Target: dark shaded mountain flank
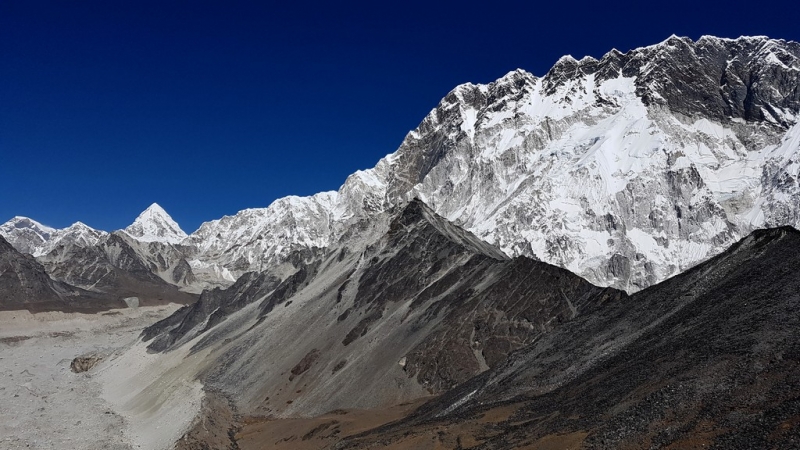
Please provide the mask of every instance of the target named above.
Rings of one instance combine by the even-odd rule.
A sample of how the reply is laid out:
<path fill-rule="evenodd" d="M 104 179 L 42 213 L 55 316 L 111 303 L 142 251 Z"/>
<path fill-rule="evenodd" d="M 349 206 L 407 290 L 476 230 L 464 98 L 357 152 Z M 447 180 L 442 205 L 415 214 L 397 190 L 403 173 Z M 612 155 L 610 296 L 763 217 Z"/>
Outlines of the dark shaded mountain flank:
<path fill-rule="evenodd" d="M 54 310 L 79 310 L 92 311 L 117 307 L 126 307 L 125 303 L 119 297 L 97 293 L 89 292 L 52 279 L 32 256 L 23 254 L 15 249 L 0 235 L 0 310 L 16 310 L 25 309 L 33 311 Z"/>
<path fill-rule="evenodd" d="M 800 231 L 787 227 L 754 232 L 724 253 L 680 275 L 631 296 L 585 313 L 510 356 L 507 360 L 423 406 L 403 420 L 340 442 L 338 448 L 374 448 L 387 444 L 400 445 L 436 444 L 441 448 L 471 448 L 490 449 L 523 448 L 798 448 L 800 441 Z"/>
<path fill-rule="evenodd" d="M 240 277 L 233 285 L 225 289 L 217 288 L 203 292 L 197 302 L 183 307 L 170 316 L 150 326 L 143 330 L 142 337 L 146 341 L 156 338 L 147 348 L 152 351 L 165 351 L 173 347 L 176 342 L 180 340 L 185 341 L 205 332 L 221 321 L 228 315 L 255 301 L 262 299 L 279 285 L 280 279 L 266 273 L 248 272 Z"/>
<path fill-rule="evenodd" d="M 379 406 L 444 391 L 497 364 L 510 353 L 574 318 L 585 308 L 627 296 L 619 290 L 599 288 L 565 270 L 526 258 L 511 259 L 471 234 L 437 216 L 419 200 L 411 201 L 392 221 L 383 237 L 359 250 L 339 249 L 305 263 L 282 281 L 269 274 L 248 274 L 229 289 L 205 292 L 200 301 L 143 331 L 152 351 L 168 351 L 197 337 L 193 349 L 221 349 L 204 375 L 204 383 L 234 397 L 242 413 L 313 414 L 339 408 Z"/>
<path fill-rule="evenodd" d="M 39 258 L 49 274 L 55 279 L 92 291 L 121 298 L 130 297 L 138 297 L 141 305 L 150 305 L 170 303 L 193 303 L 198 296 L 180 291 L 176 286 L 168 283 L 154 273 L 158 267 L 145 261 L 132 247 L 122 232 L 113 232 L 95 246 L 67 245 L 58 247 L 50 253 Z M 191 274 L 191 270 L 186 262 L 186 268 Z"/>

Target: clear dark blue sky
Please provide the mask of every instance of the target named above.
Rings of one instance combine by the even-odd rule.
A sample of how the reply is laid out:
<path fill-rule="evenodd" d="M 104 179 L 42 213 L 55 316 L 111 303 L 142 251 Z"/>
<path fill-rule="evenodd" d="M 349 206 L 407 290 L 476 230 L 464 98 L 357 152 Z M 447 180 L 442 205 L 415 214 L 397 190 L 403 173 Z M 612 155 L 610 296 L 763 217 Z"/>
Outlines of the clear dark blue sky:
<path fill-rule="evenodd" d="M 78 220 L 108 231 L 126 226 L 151 202 L 158 202 L 190 233 L 202 222 L 249 207 L 261 207 L 282 196 L 338 189 L 349 173 L 374 166 L 380 157 L 395 150 L 403 138 L 450 89 L 463 82 L 487 83 L 518 67 L 542 76 L 562 54 L 601 56 L 612 48 L 625 50 L 658 42 L 674 33 L 696 39 L 705 33 L 729 37 L 759 34 L 800 41 L 799 8 L 796 1 L 718 2 L 673 1 L 620 3 L 560 1 L 415 2 L 189 1 L 61 1 L 9 0 L 0 2 L 0 222 L 22 214 L 59 228 Z"/>

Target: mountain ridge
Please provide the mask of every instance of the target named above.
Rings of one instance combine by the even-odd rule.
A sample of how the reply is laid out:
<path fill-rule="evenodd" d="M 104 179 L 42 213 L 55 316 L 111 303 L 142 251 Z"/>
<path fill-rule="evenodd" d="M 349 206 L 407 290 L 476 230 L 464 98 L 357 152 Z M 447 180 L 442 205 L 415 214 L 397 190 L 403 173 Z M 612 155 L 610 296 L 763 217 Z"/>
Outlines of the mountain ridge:
<path fill-rule="evenodd" d="M 800 43 L 760 37 L 720 38 L 704 36 L 697 40 L 672 36 L 657 44 L 622 52 L 611 50 L 600 59 L 563 57 L 541 78 L 518 69 L 485 86 L 468 83 L 457 86 L 407 135 L 397 151 L 381 159 L 373 168 L 352 173 L 338 191 L 278 199 L 265 208 L 252 208 L 204 224 L 177 244 L 181 232 L 162 226 L 171 244 L 180 245 L 197 279 L 208 286 L 228 286 L 242 274 L 285 264 L 295 252 L 316 252 L 343 240 L 355 242 L 385 226 L 389 212 L 418 196 L 436 212 L 512 256 L 524 255 L 561 266 L 598 284 L 635 291 L 676 274 L 713 255 L 757 228 L 800 224 L 800 126 L 797 122 L 800 94 L 794 87 L 800 82 Z"/>
<path fill-rule="evenodd" d="M 436 441 L 447 449 L 457 442 L 476 442 L 486 449 L 534 446 L 572 437 L 572 447 L 604 448 L 659 446 L 691 447 L 699 443 L 708 448 L 789 448 L 796 442 L 798 427 L 789 424 L 798 412 L 794 387 L 798 381 L 797 346 L 796 315 L 792 313 L 800 300 L 797 294 L 800 232 L 791 226 L 755 231 L 720 254 L 671 279 L 583 315 L 516 353 L 500 364 L 419 408 L 403 420 L 344 439 L 332 448 L 367 448 L 383 441 L 402 446 L 412 446 L 429 438 L 431 430 L 436 430 Z"/>
<path fill-rule="evenodd" d="M 52 310 L 85 312 L 89 313 L 107 309 L 123 307 L 126 305 L 119 296 L 87 291 L 57 280 L 53 280 L 47 273 L 42 265 L 29 255 L 23 254 L 16 249 L 0 234 L 0 310 L 16 310 L 25 309 L 36 312 Z"/>
<path fill-rule="evenodd" d="M 797 223 L 797 179 L 797 125 L 786 128 L 796 119 L 799 99 L 793 91 L 778 99 L 770 90 L 770 76 L 784 93 L 797 79 L 798 43 L 759 38 L 719 39 L 705 37 L 695 42 L 674 36 L 658 44 L 625 53 L 610 51 L 601 60 L 564 58 L 541 79 L 519 69 L 487 85 L 464 84 L 454 88 L 404 141 L 398 151 L 382 159 L 374 168 L 352 174 L 338 192 L 304 198 L 302 207 L 291 213 L 280 213 L 282 199 L 270 207 L 227 218 L 224 230 L 247 229 L 254 235 L 255 216 L 274 214 L 285 218 L 300 212 L 303 231 L 311 234 L 298 240 L 288 236 L 256 242 L 252 237 L 216 245 L 209 263 L 232 267 L 226 258 L 234 258 L 239 267 L 267 267 L 281 260 L 280 250 L 292 246 L 326 246 L 337 240 L 348 222 L 370 217 L 417 196 L 438 212 L 513 255 L 525 254 L 559 265 L 602 285 L 612 285 L 634 291 L 682 271 L 727 246 L 753 228 Z M 653 83 L 653 79 L 679 79 L 689 70 L 702 72 L 696 79 L 727 77 L 725 83 L 714 88 L 716 102 L 708 119 L 705 109 L 698 110 L 691 103 L 708 87 L 704 84 L 685 85 L 677 96 L 668 93 L 675 86 Z M 725 51 L 745 60 L 732 66 L 719 59 Z M 753 77 L 760 77 L 762 87 L 750 92 L 746 106 L 743 102 Z M 660 204 L 637 204 L 644 195 L 665 200 Z M 761 186 L 763 174 L 783 181 Z M 531 222 L 556 224 L 555 228 L 531 228 Z M 587 231 L 582 234 L 565 228 L 565 222 Z M 214 235 L 215 222 L 207 222 L 207 235 Z M 615 155 L 621 149 L 630 148 L 627 155 Z M 649 211 L 637 217 L 635 210 Z"/>

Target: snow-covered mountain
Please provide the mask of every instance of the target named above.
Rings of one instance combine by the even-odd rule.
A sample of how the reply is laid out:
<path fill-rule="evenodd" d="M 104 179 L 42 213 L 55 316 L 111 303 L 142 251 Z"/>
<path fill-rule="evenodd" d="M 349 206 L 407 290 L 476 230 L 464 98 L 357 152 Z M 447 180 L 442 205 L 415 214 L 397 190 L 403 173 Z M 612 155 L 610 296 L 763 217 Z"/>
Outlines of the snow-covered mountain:
<path fill-rule="evenodd" d="M 17 216 L 0 226 L 0 234 L 19 251 L 38 257 L 45 255 L 60 245 L 76 244 L 83 247 L 94 246 L 109 233 L 102 231 L 96 230 L 80 222 L 75 223 L 67 228 L 57 229 L 49 227 L 29 218 Z"/>
<path fill-rule="evenodd" d="M 798 174 L 800 166 L 800 125 L 796 124 L 800 105 L 800 44 L 761 37 L 726 39 L 705 36 L 696 41 L 673 36 L 661 43 L 623 53 L 613 50 L 599 59 L 562 57 L 543 78 L 518 69 L 487 85 L 464 84 L 451 91 L 405 139 L 397 151 L 378 162 L 375 168 L 352 174 L 337 192 L 281 199 L 264 209 L 251 209 L 203 225 L 185 241 L 199 248 L 193 264 L 228 269 L 234 277 L 248 270 L 258 270 L 280 263 L 293 251 L 329 247 L 360 238 L 392 208 L 418 196 L 441 215 L 503 249 L 508 255 L 529 255 L 566 268 L 594 282 L 634 291 L 673 275 L 717 253 L 759 226 L 800 225 Z"/>
<path fill-rule="evenodd" d="M 137 217 L 134 223 L 125 229 L 110 233 L 94 229 L 80 222 L 63 229 L 53 229 L 26 217 L 16 217 L 0 226 L 0 235 L 6 238 L 18 251 L 33 255 L 45 268 L 54 279 L 83 288 L 96 290 L 107 284 L 114 286 L 113 280 L 106 279 L 110 273 L 120 270 L 141 280 L 154 281 L 155 277 L 192 292 L 200 292 L 203 288 L 229 284 L 233 281 L 232 277 L 205 277 L 209 279 L 222 281 L 209 283 L 196 280 L 186 257 L 185 249 L 176 245 L 187 236 L 165 210 L 155 203 Z"/>
<path fill-rule="evenodd" d="M 139 215 L 131 225 L 124 229 L 124 231 L 141 242 L 161 242 L 173 244 L 179 243 L 188 236 L 165 210 L 158 203 L 153 203 Z"/>
<path fill-rule="evenodd" d="M 153 204 L 124 231 L 140 243 L 159 242 L 184 255 L 200 286 L 229 285 L 245 272 L 294 266 L 334 246 L 354 247 L 377 238 L 388 225 L 389 216 L 414 198 L 419 198 L 444 217 L 513 256 L 525 255 L 566 268 L 598 284 L 636 291 L 678 273 L 719 252 L 757 228 L 800 224 L 800 123 L 800 44 L 763 37 L 719 38 L 705 36 L 696 41 L 673 36 L 663 42 L 623 53 L 613 49 L 600 59 L 563 57 L 541 78 L 519 69 L 487 85 L 463 84 L 452 90 L 404 140 L 398 149 L 369 169 L 352 174 L 337 192 L 279 199 L 266 208 L 250 209 L 206 223 L 188 237 L 160 206 Z M 58 231 L 23 218 L 16 218 L 0 227 L 0 233 L 19 250 L 40 255 L 54 247 L 46 245 Z M 157 260 L 158 247 L 146 251 Z"/>
<path fill-rule="evenodd" d="M 5 239 L 10 244 L 18 251 L 36 256 L 41 253 L 41 250 L 51 238 L 56 229 L 49 227 L 29 218 L 20 216 L 16 216 L 0 226 L 0 233 Z"/>
<path fill-rule="evenodd" d="M 20 252 L 30 254 L 37 257 L 47 254 L 60 245 L 74 244 L 80 247 L 88 247 L 96 245 L 110 233 L 105 231 L 97 230 L 81 222 L 77 222 L 67 228 L 57 229 L 44 225 L 30 218 L 16 216 L 0 226 L 0 234 Z M 165 210 L 155 202 L 138 216 L 133 223 L 122 231 L 136 240 L 143 243 L 152 243 L 177 244 L 188 238 L 186 234 Z"/>

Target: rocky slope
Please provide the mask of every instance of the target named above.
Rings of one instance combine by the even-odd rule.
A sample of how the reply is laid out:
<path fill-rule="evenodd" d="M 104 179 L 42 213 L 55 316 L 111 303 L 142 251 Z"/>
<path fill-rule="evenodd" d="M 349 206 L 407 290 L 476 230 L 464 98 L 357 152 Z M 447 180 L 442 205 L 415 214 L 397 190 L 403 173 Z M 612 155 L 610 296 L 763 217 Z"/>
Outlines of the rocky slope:
<path fill-rule="evenodd" d="M 661 43 L 623 53 L 614 50 L 598 59 L 564 57 L 542 78 L 519 69 L 488 85 L 463 84 L 451 91 L 394 152 L 371 169 L 350 175 L 339 191 L 278 200 L 268 208 L 252 209 L 205 224 L 185 241 L 198 248 L 193 265 L 230 271 L 234 278 L 250 270 L 261 270 L 283 263 L 292 253 L 329 247 L 338 242 L 361 239 L 358 233 L 348 233 L 353 225 L 385 220 L 388 211 L 418 196 L 441 215 L 514 256 L 524 255 L 564 267 L 598 284 L 635 291 L 665 279 L 723 250 L 756 228 L 800 224 L 798 174 L 800 167 L 800 125 L 796 124 L 800 101 L 800 44 L 761 37 L 730 39 L 703 37 L 695 42 L 674 36 Z"/>
<path fill-rule="evenodd" d="M 0 309 L 7 310 L 26 309 L 37 311 L 53 309 L 66 310 L 92 310 L 107 309 L 113 307 L 124 307 L 125 303 L 119 297 L 86 291 L 52 279 L 48 275 L 42 266 L 31 256 L 20 253 L 0 235 Z"/>
<path fill-rule="evenodd" d="M 406 448 L 432 444 L 440 448 L 693 448 L 794 448 L 800 436 L 797 388 L 800 383 L 800 326 L 797 310 L 800 300 L 800 232 L 789 227 L 757 231 L 717 257 L 667 281 L 631 296 L 598 306 L 591 304 L 578 318 L 545 335 L 490 370 L 425 405 L 403 421 L 349 439 L 336 448 L 372 448 L 385 445 Z"/>
<path fill-rule="evenodd" d="M 198 375 L 204 386 L 229 397 L 241 413 L 265 415 L 313 415 L 340 408 L 360 408 L 390 405 L 444 391 L 503 361 L 508 354 L 577 316 L 584 308 L 626 296 L 618 290 L 596 287 L 565 270 L 523 257 L 512 259 L 432 212 L 417 199 L 396 213 L 381 238 L 357 250 L 342 248 L 300 264 L 294 273 L 282 281 L 268 272 L 243 275 L 232 287 L 205 292 L 198 301 L 144 331 L 150 350 L 182 355 L 188 347 L 202 362 Z"/>
<path fill-rule="evenodd" d="M 141 304 L 159 304 L 171 302 L 182 303 L 190 303 L 196 299 L 194 295 L 179 291 L 176 285 L 193 281 L 191 269 L 181 254 L 171 254 L 169 244 L 139 242 L 123 232 L 115 232 L 107 235 L 94 245 L 85 245 L 79 242 L 72 242 L 56 246 L 50 253 L 40 256 L 38 260 L 53 278 L 87 290 L 113 295 L 119 298 L 138 297 Z M 149 253 L 141 250 L 155 246 L 156 253 Z"/>

